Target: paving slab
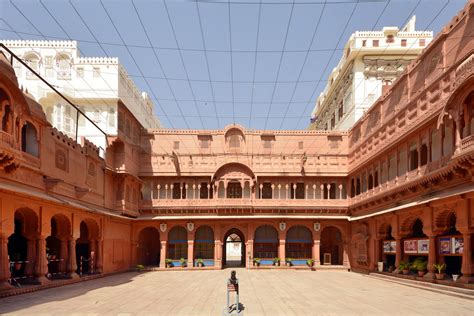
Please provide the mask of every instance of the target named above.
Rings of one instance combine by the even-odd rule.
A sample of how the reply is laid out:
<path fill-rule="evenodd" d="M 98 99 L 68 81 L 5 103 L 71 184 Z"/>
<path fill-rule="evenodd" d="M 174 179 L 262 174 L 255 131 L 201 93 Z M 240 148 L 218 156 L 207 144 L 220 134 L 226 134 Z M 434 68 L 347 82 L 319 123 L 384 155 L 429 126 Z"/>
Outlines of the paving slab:
<path fill-rule="evenodd" d="M 268 270 L 254 270 L 236 269 L 239 280 L 241 301 L 245 307 L 245 315 L 473 315 L 474 307 L 474 300 L 454 297 L 364 276 L 357 273 L 322 271 Z M 182 271 L 177 270 L 140 273 L 131 272 L 80 283 L 0 299 L 0 314 L 13 315 L 191 315 L 221 315 L 226 301 L 226 280 L 230 274 L 230 270 Z"/>

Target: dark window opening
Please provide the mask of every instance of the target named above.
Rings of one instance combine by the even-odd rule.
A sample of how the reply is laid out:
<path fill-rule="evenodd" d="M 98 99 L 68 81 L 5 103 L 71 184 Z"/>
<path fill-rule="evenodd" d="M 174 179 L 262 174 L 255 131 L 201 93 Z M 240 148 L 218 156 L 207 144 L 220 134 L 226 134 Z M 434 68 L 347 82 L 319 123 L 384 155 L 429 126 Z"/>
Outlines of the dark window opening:
<path fill-rule="evenodd" d="M 410 152 L 410 171 L 418 168 L 418 150 L 416 149 L 412 149 Z"/>
<path fill-rule="evenodd" d="M 172 194 L 172 198 L 175 199 L 180 199 L 181 197 L 181 184 L 179 183 L 174 183 L 173 185 Z"/>
<path fill-rule="evenodd" d="M 229 182 L 227 188 L 227 198 L 242 198 L 242 188 L 240 183 L 238 182 Z"/>
<path fill-rule="evenodd" d="M 296 183 L 296 191 L 294 188 L 294 183 L 291 183 L 290 191 L 291 195 L 291 199 L 295 199 L 293 198 L 300 199 L 304 199 L 305 194 L 304 189 L 304 183 Z"/>
<path fill-rule="evenodd" d="M 422 166 L 427 164 L 428 160 L 428 148 L 426 144 L 422 144 L 421 149 L 421 158 L 420 165 Z"/>
<path fill-rule="evenodd" d="M 262 199 L 271 199 L 272 197 L 272 192 L 271 183 L 263 183 L 262 192 Z"/>
<path fill-rule="evenodd" d="M 370 190 L 374 187 L 373 184 L 373 178 L 372 174 L 369 174 L 368 181 L 368 190 Z"/>

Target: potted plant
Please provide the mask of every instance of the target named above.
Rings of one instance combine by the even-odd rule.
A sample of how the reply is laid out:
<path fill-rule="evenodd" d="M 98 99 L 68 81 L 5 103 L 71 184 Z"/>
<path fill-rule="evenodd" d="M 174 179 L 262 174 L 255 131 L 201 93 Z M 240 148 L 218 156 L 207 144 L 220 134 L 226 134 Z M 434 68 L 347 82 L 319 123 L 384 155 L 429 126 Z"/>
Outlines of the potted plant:
<path fill-rule="evenodd" d="M 260 264 L 260 259 L 259 258 L 255 258 L 254 257 L 253 262 L 255 266 L 259 266 Z"/>
<path fill-rule="evenodd" d="M 15 270 L 17 271 L 21 269 L 21 267 L 22 263 L 20 261 L 21 257 L 19 253 L 15 253 L 12 255 L 13 265 Z"/>
<path fill-rule="evenodd" d="M 442 263 L 444 264 L 434 264 L 433 267 L 437 272 L 436 274 L 435 272 L 435 276 L 437 280 L 441 280 L 444 279 L 445 275 L 444 270 L 445 272 L 446 266 L 446 264 Z"/>
<path fill-rule="evenodd" d="M 306 264 L 307 262 L 307 265 L 311 267 L 311 265 L 312 267 L 314 263 L 314 259 L 307 259 Z"/>
<path fill-rule="evenodd" d="M 394 266 L 392 265 L 391 264 L 388 268 L 388 272 L 391 273 L 394 271 Z"/>
<path fill-rule="evenodd" d="M 171 259 L 165 259 L 165 264 L 166 268 L 171 268 L 173 265 L 173 263 Z"/>
<path fill-rule="evenodd" d="M 140 264 L 137 264 L 136 267 L 137 272 L 140 272 L 144 269 L 144 265 Z"/>
<path fill-rule="evenodd" d="M 286 258 L 285 261 L 286 265 L 288 266 L 292 266 L 292 258 Z"/>
<path fill-rule="evenodd" d="M 197 258 L 197 266 L 199 267 L 203 267 L 204 265 L 204 263 L 203 259 L 199 258 L 198 260 Z"/>
<path fill-rule="evenodd" d="M 186 259 L 182 258 L 180 258 L 180 262 L 182 267 L 186 267 Z"/>
<path fill-rule="evenodd" d="M 425 273 L 427 266 L 427 262 L 422 258 L 417 258 L 412 264 L 412 269 L 416 270 L 418 274 L 419 277 L 423 277 L 425 274 Z"/>
<path fill-rule="evenodd" d="M 410 265 L 409 264 L 402 261 L 400 262 L 398 268 L 400 272 L 401 270 L 404 275 L 408 275 L 410 270 L 409 269 Z"/>
<path fill-rule="evenodd" d="M 273 259 L 273 265 L 275 266 L 279 266 L 280 264 L 280 258 L 276 257 L 274 258 Z"/>

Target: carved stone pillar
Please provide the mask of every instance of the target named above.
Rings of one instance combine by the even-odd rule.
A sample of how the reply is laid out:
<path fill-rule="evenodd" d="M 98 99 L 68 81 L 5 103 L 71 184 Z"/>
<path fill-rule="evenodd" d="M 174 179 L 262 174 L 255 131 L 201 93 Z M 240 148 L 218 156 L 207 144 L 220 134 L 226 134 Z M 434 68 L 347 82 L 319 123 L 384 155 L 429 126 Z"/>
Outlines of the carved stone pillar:
<path fill-rule="evenodd" d="M 96 272 L 98 273 L 102 273 L 103 271 L 103 242 L 102 240 L 98 240 L 97 242 L 96 257 Z"/>
<path fill-rule="evenodd" d="M 459 280 L 459 282 L 466 283 L 474 283 L 474 275 L 473 258 L 472 235 L 471 233 L 464 233 L 463 236 L 464 245 L 463 252 L 461 272 L 463 274 Z"/>
<path fill-rule="evenodd" d="M 8 284 L 8 280 L 10 277 L 10 264 L 8 258 L 8 240 L 7 236 L 3 235 L 0 235 L 0 290 L 10 289 L 11 287 L 9 283 Z"/>
<path fill-rule="evenodd" d="M 68 243 L 69 249 L 69 254 L 67 264 L 67 271 L 70 277 L 73 278 L 77 278 L 78 276 L 76 273 L 77 268 L 76 247 L 76 242 L 74 238 L 70 239 Z"/>
<path fill-rule="evenodd" d="M 65 273 L 67 272 L 68 252 L 68 243 L 67 239 L 63 238 L 60 240 L 59 259 L 59 271 L 63 273 Z"/>
<path fill-rule="evenodd" d="M 34 274 L 42 284 L 48 281 L 45 276 L 48 272 L 48 262 L 46 256 L 46 241 L 45 236 L 39 235 L 36 241 L 37 246 L 36 249 L 36 258 L 34 268 Z"/>
<path fill-rule="evenodd" d="M 378 262 L 381 261 L 381 239 L 376 238 L 375 240 L 374 238 L 374 254 L 375 254 L 373 262 L 374 266 L 375 266 L 374 269 L 376 272 L 378 269 Z"/>
<path fill-rule="evenodd" d="M 166 264 L 165 261 L 167 257 L 167 240 L 161 240 L 160 258 L 160 268 L 166 268 Z"/>
<path fill-rule="evenodd" d="M 350 268 L 349 251 L 350 243 L 346 241 L 343 246 L 343 266 L 346 267 Z"/>
<path fill-rule="evenodd" d="M 454 128 L 455 136 L 455 151 L 453 152 L 457 153 L 461 150 L 461 146 L 462 130 L 463 127 L 462 124 L 461 116 L 457 114 L 455 117 L 455 130 Z"/>
<path fill-rule="evenodd" d="M 260 184 L 259 187 L 260 191 L 259 189 L 259 193 L 258 196 L 259 194 L 259 199 L 262 199 L 262 196 L 263 184 Z"/>
<path fill-rule="evenodd" d="M 187 265 L 188 267 L 192 267 L 194 266 L 194 262 L 193 258 L 194 254 L 194 240 L 190 240 L 188 239 L 187 245 L 188 243 L 187 261 Z"/>
<path fill-rule="evenodd" d="M 435 278 L 435 271 L 433 265 L 437 263 L 436 241 L 436 239 L 435 234 L 431 234 L 427 237 L 429 237 L 429 251 L 427 264 L 427 268 L 428 272 L 425 274 L 424 278 L 427 279 L 431 279 L 431 280 Z"/>

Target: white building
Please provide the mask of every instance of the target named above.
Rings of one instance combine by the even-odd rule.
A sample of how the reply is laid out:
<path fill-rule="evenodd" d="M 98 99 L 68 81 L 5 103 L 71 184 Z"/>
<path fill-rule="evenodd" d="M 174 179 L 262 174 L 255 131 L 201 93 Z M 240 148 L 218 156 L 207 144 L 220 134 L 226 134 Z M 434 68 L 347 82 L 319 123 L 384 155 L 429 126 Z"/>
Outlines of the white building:
<path fill-rule="evenodd" d="M 327 85 L 318 98 L 311 119 L 310 129 L 337 130 L 348 130 L 400 75 L 406 67 L 433 39 L 433 31 L 415 31 L 415 25 L 416 17 L 414 16 L 401 30 L 397 27 L 385 27 L 380 31 L 359 31 L 352 34 L 344 48 L 342 58 L 329 76 Z"/>
<path fill-rule="evenodd" d="M 159 128 L 160 124 L 157 117 L 153 115 L 153 103 L 145 92 L 139 91 L 117 58 L 97 57 L 80 57 L 76 41 L 7 40 L 2 42 L 15 54 L 25 61 L 47 81 L 76 105 L 96 124 L 110 136 L 115 136 L 119 133 L 121 118 L 131 115 L 136 118 L 139 124 L 146 128 Z M 14 62 L 14 68 L 20 85 L 41 104 L 50 123 L 59 130 L 71 137 L 75 137 L 76 129 L 79 137 L 86 137 L 104 150 L 106 146 L 103 134 L 82 116 L 77 117 L 77 111 L 19 62 Z M 135 130 L 129 131 L 130 138 L 138 137 L 138 126 Z M 128 115 L 122 112 L 130 112 Z"/>

